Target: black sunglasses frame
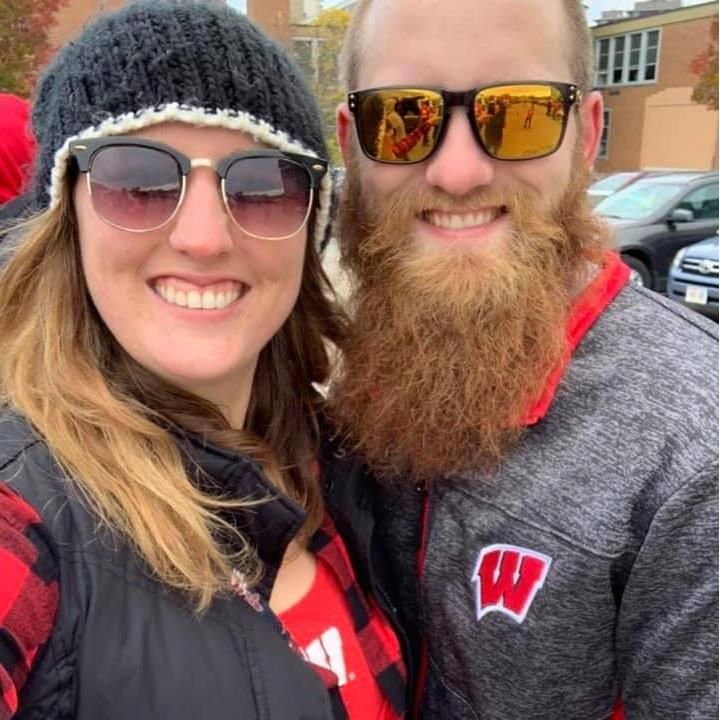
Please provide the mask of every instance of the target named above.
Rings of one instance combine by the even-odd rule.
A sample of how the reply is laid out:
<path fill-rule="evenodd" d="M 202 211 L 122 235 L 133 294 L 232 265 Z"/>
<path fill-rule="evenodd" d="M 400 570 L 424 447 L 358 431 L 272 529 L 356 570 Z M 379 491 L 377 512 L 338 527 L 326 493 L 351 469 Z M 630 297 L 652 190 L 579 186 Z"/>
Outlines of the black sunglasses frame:
<path fill-rule="evenodd" d="M 118 226 L 99 215 L 103 221 L 112 226 L 130 232 L 150 232 L 158 229 L 169 223 L 176 215 L 185 197 L 187 177 L 193 167 L 209 167 L 215 170 L 221 182 L 223 202 L 233 222 L 247 234 L 261 239 L 280 240 L 291 237 L 304 227 L 308 219 L 314 203 L 314 194 L 328 170 L 328 160 L 297 153 L 271 149 L 239 151 L 215 161 L 204 158 L 190 158 L 174 148 L 162 143 L 145 139 L 121 136 L 102 137 L 73 140 L 69 146 L 70 155 L 75 159 L 79 171 L 87 175 L 88 190 L 92 198 L 91 177 L 93 160 L 99 152 L 108 147 L 140 147 L 162 152 L 173 158 L 178 168 L 181 182 L 178 203 L 172 215 L 156 227 L 138 230 Z M 225 180 L 230 169 L 238 160 L 259 158 L 275 158 L 287 160 L 303 167 L 308 174 L 310 194 L 307 213 L 303 224 L 292 234 L 277 238 L 268 238 L 249 232 L 238 223 L 229 209 L 225 188 Z"/>
<path fill-rule="evenodd" d="M 425 162 L 436 152 L 443 142 L 449 123 L 450 109 L 456 107 L 465 107 L 476 141 L 484 152 L 492 159 L 504 162 L 515 162 L 533 160 L 551 155 L 561 147 L 567 128 L 570 109 L 575 105 L 579 106 L 583 99 L 583 93 L 577 85 L 573 84 L 542 80 L 538 81 L 523 80 L 489 84 L 462 91 L 451 91 L 435 86 L 396 85 L 376 87 L 350 92 L 347 97 L 348 106 L 355 119 L 356 132 L 360 146 L 365 156 L 374 162 L 393 165 L 410 165 Z M 474 103 L 479 92 L 496 88 L 500 89 L 515 85 L 533 85 L 553 88 L 559 91 L 562 97 L 564 109 L 560 136 L 554 148 L 548 152 L 528 158 L 499 158 L 492 154 L 484 144 L 474 113 Z M 425 90 L 440 95 L 443 101 L 443 109 L 438 129 L 435 134 L 432 148 L 424 158 L 417 160 L 387 160 L 374 157 L 365 147 L 363 140 L 362 116 L 360 109 L 365 98 L 378 92 L 411 90 L 421 92 Z"/>

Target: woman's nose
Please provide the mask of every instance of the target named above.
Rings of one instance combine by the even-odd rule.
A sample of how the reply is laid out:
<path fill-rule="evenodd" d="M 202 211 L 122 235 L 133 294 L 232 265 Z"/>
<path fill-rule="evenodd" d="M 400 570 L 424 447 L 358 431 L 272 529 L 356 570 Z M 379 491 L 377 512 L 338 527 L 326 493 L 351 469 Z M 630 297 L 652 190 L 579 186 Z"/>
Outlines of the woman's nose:
<path fill-rule="evenodd" d="M 232 220 L 229 216 L 222 198 L 217 175 L 213 169 L 195 169 L 185 179 L 184 197 L 173 221 L 169 239 L 171 246 L 176 250 L 198 258 L 212 258 L 227 252 L 232 248 L 233 242 L 231 228 Z"/>

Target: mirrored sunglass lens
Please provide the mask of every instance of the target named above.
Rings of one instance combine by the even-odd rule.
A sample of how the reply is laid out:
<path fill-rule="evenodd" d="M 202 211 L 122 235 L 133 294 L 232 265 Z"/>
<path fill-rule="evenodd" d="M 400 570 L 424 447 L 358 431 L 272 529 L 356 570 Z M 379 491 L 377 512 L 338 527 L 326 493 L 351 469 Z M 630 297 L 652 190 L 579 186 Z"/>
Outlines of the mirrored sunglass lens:
<path fill-rule="evenodd" d="M 160 226 L 172 216 L 180 199 L 182 184 L 180 169 L 175 159 L 163 151 L 151 148 L 125 145 L 103 147 L 93 157 L 90 172 L 90 185 L 93 208 L 101 218 L 118 227 L 130 230 L 149 230 Z"/>
<path fill-rule="evenodd" d="M 556 150 L 563 133 L 565 104 L 560 90 L 551 86 L 530 84 L 491 87 L 482 90 L 475 96 L 474 113 L 480 136 L 489 154 L 498 159 L 530 159 L 547 155 Z"/>
<path fill-rule="evenodd" d="M 430 154 L 440 133 L 443 111 L 443 97 L 434 91 L 413 88 L 401 89 L 376 90 L 362 97 L 356 117 L 360 142 L 367 155 L 376 160 L 397 163 L 422 161 Z"/>
<path fill-rule="evenodd" d="M 229 169 L 224 182 L 225 194 L 229 212 L 240 227 L 250 234 L 267 239 L 277 239 L 291 236 L 302 228 L 307 218 L 311 194 L 311 182 L 309 171 L 299 163 L 283 158 L 263 157 L 238 159 Z"/>

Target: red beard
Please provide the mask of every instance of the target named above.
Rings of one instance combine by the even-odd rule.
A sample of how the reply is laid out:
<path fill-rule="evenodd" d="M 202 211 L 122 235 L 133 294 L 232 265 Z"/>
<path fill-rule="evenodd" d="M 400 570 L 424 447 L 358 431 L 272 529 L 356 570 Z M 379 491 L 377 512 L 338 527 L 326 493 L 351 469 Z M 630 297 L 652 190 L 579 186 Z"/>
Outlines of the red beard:
<path fill-rule="evenodd" d="M 409 232 L 416 217 L 425 207 L 452 211 L 459 201 L 436 191 L 400 190 L 384 200 L 368 197 L 360 183 L 358 169 L 352 162 L 347 170 L 346 185 L 340 208 L 341 259 L 356 281 L 351 303 L 354 324 L 342 348 L 342 362 L 331 397 L 335 420 L 379 477 L 425 479 L 472 469 L 489 471 L 522 433 L 523 420 L 567 351 L 565 330 L 572 301 L 587 275 L 589 263 L 598 262 L 607 236 L 585 200 L 589 173 L 583 169 L 582 159 L 576 156 L 574 174 L 564 195 L 551 206 L 524 188 L 513 194 L 483 190 L 463 199 L 463 207 L 506 206 L 513 227 L 501 248 L 489 252 L 469 247 L 421 249 Z"/>

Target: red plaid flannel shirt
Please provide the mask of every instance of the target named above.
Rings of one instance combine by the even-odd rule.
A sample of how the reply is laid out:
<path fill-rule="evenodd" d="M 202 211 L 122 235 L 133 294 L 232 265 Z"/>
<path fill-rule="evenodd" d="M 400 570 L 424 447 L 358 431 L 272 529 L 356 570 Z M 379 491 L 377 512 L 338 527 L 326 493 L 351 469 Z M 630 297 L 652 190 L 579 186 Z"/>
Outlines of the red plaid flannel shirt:
<path fill-rule="evenodd" d="M 0 720 L 7 720 L 17 711 L 19 691 L 28 676 L 34 659 L 47 641 L 52 630 L 59 599 L 57 564 L 39 517 L 33 509 L 6 486 L 0 482 Z"/>
<path fill-rule="evenodd" d="M 330 517 L 326 514 L 323 523 L 311 540 L 308 549 L 328 564 L 343 589 L 350 610 L 358 640 L 369 667 L 380 688 L 391 704 L 397 718 L 403 718 L 405 713 L 406 670 L 401 657 L 393 658 L 383 639 L 388 633 L 387 621 L 374 599 L 365 595 L 357 582 L 348 553 Z M 336 718 L 347 717 L 341 707 L 336 674 L 317 668 L 334 698 Z"/>

